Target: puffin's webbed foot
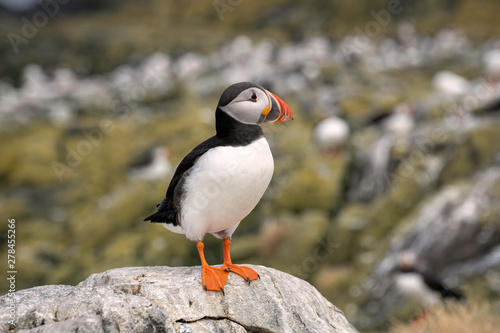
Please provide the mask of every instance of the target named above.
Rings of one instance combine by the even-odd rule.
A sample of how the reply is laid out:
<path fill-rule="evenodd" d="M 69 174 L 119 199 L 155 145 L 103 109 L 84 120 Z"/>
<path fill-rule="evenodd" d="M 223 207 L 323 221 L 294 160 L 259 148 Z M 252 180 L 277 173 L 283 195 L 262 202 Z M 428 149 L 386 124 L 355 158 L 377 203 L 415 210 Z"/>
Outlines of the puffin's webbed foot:
<path fill-rule="evenodd" d="M 227 281 L 229 273 L 223 268 L 214 267 L 207 265 L 202 265 L 202 283 L 205 290 L 220 291 L 224 292 L 224 287 Z"/>
<path fill-rule="evenodd" d="M 208 264 L 205 259 L 203 250 L 204 246 L 203 242 L 199 241 L 197 243 L 197 247 L 200 257 L 202 265 L 202 284 L 205 290 L 220 291 L 224 292 L 224 287 L 227 281 L 229 273 L 223 268 L 213 267 Z"/>
<path fill-rule="evenodd" d="M 231 272 L 239 275 L 248 281 L 249 285 L 252 280 L 254 280 L 261 278 L 260 277 L 256 271 L 249 267 L 245 266 L 241 266 L 235 265 L 231 263 L 226 263 L 228 264 L 224 264 L 221 268 L 225 268 L 226 272 Z"/>
<path fill-rule="evenodd" d="M 231 242 L 230 238 L 223 238 L 224 256 L 224 263 L 221 268 L 225 268 L 227 272 L 231 272 L 237 274 L 241 276 L 250 283 L 250 281 L 255 280 L 260 278 L 257 272 L 251 268 L 246 266 L 242 266 L 236 265 L 231 262 L 230 250 L 230 246 Z"/>

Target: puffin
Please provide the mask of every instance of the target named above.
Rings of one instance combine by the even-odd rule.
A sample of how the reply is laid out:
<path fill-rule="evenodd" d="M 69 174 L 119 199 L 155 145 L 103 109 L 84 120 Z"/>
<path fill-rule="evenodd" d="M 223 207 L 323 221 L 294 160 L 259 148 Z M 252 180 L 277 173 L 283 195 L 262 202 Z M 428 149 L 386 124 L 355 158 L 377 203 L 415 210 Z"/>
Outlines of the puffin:
<path fill-rule="evenodd" d="M 170 151 L 167 147 L 159 146 L 147 152 L 147 155 L 140 156 L 134 163 L 130 165 L 128 172 L 128 177 L 132 179 L 148 180 L 152 181 L 164 178 L 171 172 Z"/>
<path fill-rule="evenodd" d="M 294 119 L 292 111 L 282 99 L 259 85 L 249 82 L 241 82 L 230 85 L 222 94 L 215 111 L 215 120 L 216 134 L 194 148 L 179 164 L 167 189 L 165 197 L 157 206 L 157 211 L 143 220 L 155 223 L 159 223 L 172 232 L 185 234 L 188 240 L 195 241 L 201 262 L 202 284 L 205 290 L 224 292 L 224 287 L 230 272 L 241 276 L 249 282 L 259 278 L 258 272 L 249 267 L 232 264 L 230 253 L 231 237 L 240 223 L 254 208 L 262 197 L 270 182 L 274 171 L 274 160 L 268 143 L 261 127 L 261 123 L 277 123 Z M 203 238 L 208 232 L 223 241 L 223 263 L 221 267 L 210 266 L 205 259 Z"/>
<path fill-rule="evenodd" d="M 418 111 L 416 107 L 408 103 L 403 103 L 398 105 L 392 110 L 388 112 L 379 114 L 373 117 L 369 121 L 369 125 L 376 125 L 381 127 L 384 131 L 392 134 L 398 136 L 404 136 L 409 134 L 414 127 Z"/>
<path fill-rule="evenodd" d="M 339 117 L 331 116 L 319 122 L 316 126 L 314 130 L 314 139 L 320 151 L 325 155 L 335 155 L 338 151 L 339 148 L 346 144 L 349 138 L 350 133 L 350 129 L 348 123 L 343 119 Z"/>
<path fill-rule="evenodd" d="M 463 77 L 450 71 L 446 70 L 442 70 L 435 74 L 432 80 L 432 84 L 435 90 L 440 93 L 444 94 L 445 96 L 456 97 L 464 96 L 466 94 L 471 91 L 472 87 L 470 81 Z"/>
<path fill-rule="evenodd" d="M 421 271 L 415 265 L 415 258 L 413 254 L 409 253 L 403 253 L 400 257 L 394 278 L 396 286 L 400 292 L 423 308 L 424 312 L 429 308 L 451 300 L 462 302 L 465 298 L 460 291 L 447 287 L 444 282 Z"/>

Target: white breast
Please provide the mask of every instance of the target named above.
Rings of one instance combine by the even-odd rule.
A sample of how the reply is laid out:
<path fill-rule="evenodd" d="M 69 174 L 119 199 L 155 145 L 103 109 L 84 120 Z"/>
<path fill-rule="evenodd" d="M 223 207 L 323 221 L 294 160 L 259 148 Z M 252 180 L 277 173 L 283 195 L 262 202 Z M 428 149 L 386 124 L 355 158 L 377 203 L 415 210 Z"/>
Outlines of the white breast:
<path fill-rule="evenodd" d="M 237 147 L 226 146 L 214 148 L 202 155 L 190 172 L 185 184 L 185 197 L 181 205 L 180 218 L 182 227 L 169 230 L 185 233 L 187 238 L 195 241 L 202 240 L 205 233 L 219 233 L 224 231 L 229 237 L 241 220 L 251 212 L 266 190 L 271 180 L 274 168 L 274 163 L 266 138 L 261 138 L 247 146 Z"/>
<path fill-rule="evenodd" d="M 316 141 L 320 145 L 322 149 L 331 149 L 338 148 L 338 146 L 344 144 L 348 139 L 350 130 L 348 125 L 345 120 L 335 117 L 330 117 L 320 122 L 316 127 L 314 133 Z"/>
<path fill-rule="evenodd" d="M 433 306 L 439 303 L 439 298 L 436 292 L 429 288 L 425 283 L 421 275 L 416 273 L 400 273 L 395 278 L 396 285 L 401 292 L 409 299 L 415 302 L 419 305 L 424 307 L 428 307 Z"/>

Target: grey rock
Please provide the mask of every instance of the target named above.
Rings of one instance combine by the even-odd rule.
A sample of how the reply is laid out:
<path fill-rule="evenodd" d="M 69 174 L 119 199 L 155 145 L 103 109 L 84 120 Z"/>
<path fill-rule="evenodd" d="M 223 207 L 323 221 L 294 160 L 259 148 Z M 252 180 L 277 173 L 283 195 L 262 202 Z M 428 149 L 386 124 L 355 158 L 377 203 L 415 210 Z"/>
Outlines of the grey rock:
<path fill-rule="evenodd" d="M 16 302 L 16 326 L 8 324 L 2 326 L 11 332 L 198 332 L 356 332 L 339 309 L 329 302 L 309 283 L 288 274 L 262 266 L 251 266 L 259 273 L 261 278 L 249 284 L 239 276 L 231 274 L 225 287 L 225 295 L 219 292 L 205 291 L 201 284 L 201 267 L 132 267 L 115 269 L 92 275 L 75 287 L 49 285 L 18 291 L 11 296 L 5 295 L 0 298 L 0 307 L 6 309 L 12 297 Z M 9 313 L 1 313 L 0 318 L 1 323 L 9 323 Z"/>

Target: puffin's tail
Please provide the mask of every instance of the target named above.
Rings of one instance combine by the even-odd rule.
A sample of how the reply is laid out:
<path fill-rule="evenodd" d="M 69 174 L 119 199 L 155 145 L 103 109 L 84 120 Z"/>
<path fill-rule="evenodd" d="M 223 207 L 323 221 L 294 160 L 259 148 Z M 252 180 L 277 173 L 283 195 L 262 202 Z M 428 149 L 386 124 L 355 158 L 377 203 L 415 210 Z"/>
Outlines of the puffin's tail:
<path fill-rule="evenodd" d="M 177 215 L 176 211 L 172 210 L 167 210 L 165 211 L 158 211 L 155 213 L 145 218 L 144 221 L 150 221 L 153 223 L 170 223 L 174 225 L 174 226 L 178 225 L 177 216 Z"/>

